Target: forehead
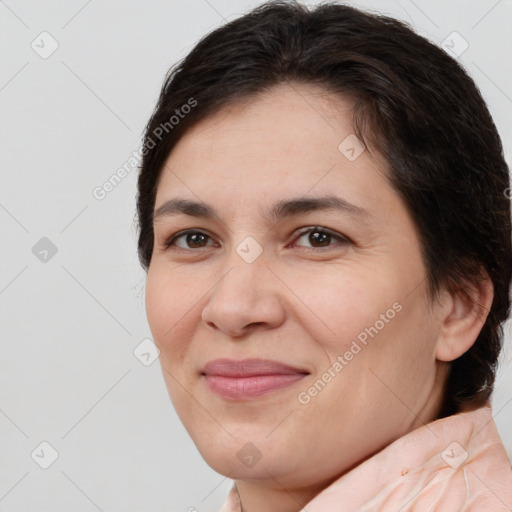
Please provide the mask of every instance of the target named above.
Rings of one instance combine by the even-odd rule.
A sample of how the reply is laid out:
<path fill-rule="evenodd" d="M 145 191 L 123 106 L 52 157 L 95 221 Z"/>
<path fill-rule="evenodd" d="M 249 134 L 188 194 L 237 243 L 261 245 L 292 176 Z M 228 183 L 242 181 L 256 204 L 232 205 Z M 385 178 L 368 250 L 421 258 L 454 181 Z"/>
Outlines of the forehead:
<path fill-rule="evenodd" d="M 181 139 L 173 151 L 173 154 L 185 149 L 200 158 L 202 152 L 208 152 L 210 156 L 221 157 L 224 150 L 236 149 L 238 153 L 253 155 L 283 158 L 292 158 L 296 153 L 317 158 L 322 150 L 328 155 L 337 152 L 339 142 L 354 131 L 352 124 L 353 102 L 348 98 L 333 94 L 318 86 L 301 84 L 289 85 L 281 84 L 263 93 L 242 99 L 228 105 L 194 125 Z M 285 155 L 289 151 L 294 154 Z"/>
<path fill-rule="evenodd" d="M 374 194 L 393 196 L 394 192 L 388 184 L 382 162 L 372 158 L 353 134 L 353 105 L 350 99 L 332 94 L 317 86 L 295 84 L 278 86 L 267 92 L 230 105 L 192 126 L 178 142 L 167 159 L 161 174 L 157 190 L 156 208 L 172 194 L 227 206 L 235 203 L 241 208 L 256 197 L 260 201 L 272 200 L 272 204 L 286 197 L 306 195 L 326 195 L 336 191 L 354 203 L 375 203 Z M 355 159 L 346 157 L 347 144 L 362 152 Z"/>

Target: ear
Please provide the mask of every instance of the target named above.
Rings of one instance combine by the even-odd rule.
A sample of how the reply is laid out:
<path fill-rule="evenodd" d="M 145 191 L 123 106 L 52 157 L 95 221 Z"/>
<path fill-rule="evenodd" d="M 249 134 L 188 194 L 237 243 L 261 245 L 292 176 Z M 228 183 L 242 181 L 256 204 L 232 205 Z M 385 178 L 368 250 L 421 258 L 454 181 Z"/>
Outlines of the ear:
<path fill-rule="evenodd" d="M 443 361 L 453 361 L 469 350 L 476 340 L 486 320 L 493 301 L 494 289 L 492 282 L 486 271 L 482 269 L 482 277 L 480 281 L 469 283 L 451 295 L 446 289 L 442 291 L 441 305 L 441 323 L 436 346 L 436 359 Z"/>

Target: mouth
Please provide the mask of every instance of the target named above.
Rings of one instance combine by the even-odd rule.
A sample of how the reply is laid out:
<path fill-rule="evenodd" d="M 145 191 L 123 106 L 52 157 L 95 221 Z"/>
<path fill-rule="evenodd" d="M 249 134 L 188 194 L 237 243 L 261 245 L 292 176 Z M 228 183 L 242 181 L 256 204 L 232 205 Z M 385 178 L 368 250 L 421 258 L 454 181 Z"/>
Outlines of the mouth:
<path fill-rule="evenodd" d="M 232 400 L 250 400 L 288 387 L 310 374 L 307 370 L 290 366 L 276 361 L 261 359 L 248 359 L 240 360 L 218 359 L 208 363 L 203 369 L 201 373 L 211 391 L 225 399 Z"/>

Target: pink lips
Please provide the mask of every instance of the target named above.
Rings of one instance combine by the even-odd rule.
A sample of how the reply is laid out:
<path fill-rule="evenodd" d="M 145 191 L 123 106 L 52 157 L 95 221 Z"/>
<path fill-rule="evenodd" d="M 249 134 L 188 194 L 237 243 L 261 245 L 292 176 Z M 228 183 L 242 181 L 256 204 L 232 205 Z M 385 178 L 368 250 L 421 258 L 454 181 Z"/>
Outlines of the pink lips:
<path fill-rule="evenodd" d="M 202 374 L 211 390 L 224 398 L 238 400 L 244 400 L 258 397 L 267 393 L 286 387 L 303 378 L 309 373 L 305 370 L 289 366 L 275 361 L 260 359 L 233 360 L 229 359 L 218 359 L 208 363 L 202 370 Z"/>

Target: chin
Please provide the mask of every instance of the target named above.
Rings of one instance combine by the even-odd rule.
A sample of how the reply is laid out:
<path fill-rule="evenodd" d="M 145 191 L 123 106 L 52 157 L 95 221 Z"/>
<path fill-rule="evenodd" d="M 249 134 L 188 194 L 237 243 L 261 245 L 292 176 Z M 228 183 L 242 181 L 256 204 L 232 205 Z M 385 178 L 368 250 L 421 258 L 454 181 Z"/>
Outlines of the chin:
<path fill-rule="evenodd" d="M 265 435 L 259 428 L 257 432 L 251 433 L 250 429 L 244 428 L 241 435 L 237 436 L 233 433 L 233 437 L 223 430 L 221 436 L 218 432 L 209 436 L 191 436 L 200 454 L 207 464 L 215 471 L 230 478 L 247 478 L 258 477 L 259 474 L 268 477 L 265 467 L 272 471 L 273 459 L 277 456 L 279 461 L 278 452 L 270 441 L 265 439 Z M 264 453 L 271 454 L 272 460 L 266 457 Z M 226 429 L 232 434 L 232 429 Z"/>

